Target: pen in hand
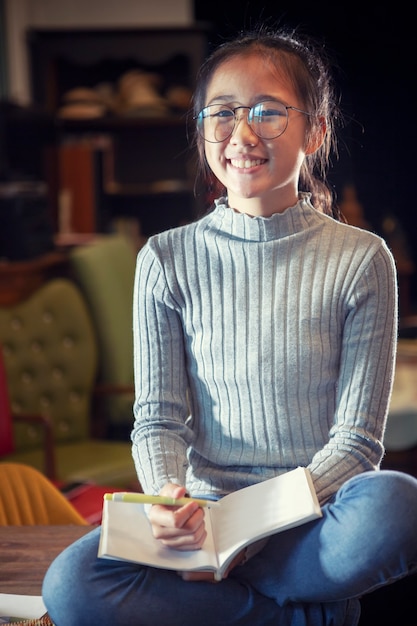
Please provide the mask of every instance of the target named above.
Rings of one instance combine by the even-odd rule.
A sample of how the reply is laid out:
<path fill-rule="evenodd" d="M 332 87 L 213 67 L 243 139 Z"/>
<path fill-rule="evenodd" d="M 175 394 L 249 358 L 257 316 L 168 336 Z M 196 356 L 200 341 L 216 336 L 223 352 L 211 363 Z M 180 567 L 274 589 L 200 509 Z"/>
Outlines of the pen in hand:
<path fill-rule="evenodd" d="M 149 504 L 156 504 L 168 506 L 183 506 L 191 502 L 195 502 L 200 506 L 209 508 L 216 507 L 220 504 L 214 501 L 189 497 L 174 498 L 165 496 L 151 495 L 133 492 L 118 492 L 114 493 L 108 493 L 104 494 L 104 500 L 108 500 L 125 502 Z"/>

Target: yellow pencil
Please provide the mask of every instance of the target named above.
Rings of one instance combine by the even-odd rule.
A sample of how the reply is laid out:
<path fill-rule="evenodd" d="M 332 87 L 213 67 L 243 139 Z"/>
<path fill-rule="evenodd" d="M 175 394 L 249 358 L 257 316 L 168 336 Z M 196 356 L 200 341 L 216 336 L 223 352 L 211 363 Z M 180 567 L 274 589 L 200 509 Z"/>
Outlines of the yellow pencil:
<path fill-rule="evenodd" d="M 155 504 L 170 506 L 183 506 L 191 502 L 196 502 L 202 507 L 214 507 L 219 506 L 217 502 L 209 500 L 188 497 L 184 497 L 176 499 L 175 498 L 155 495 L 149 495 L 141 493 L 131 492 L 118 492 L 114 493 L 108 493 L 104 494 L 104 500 L 108 500 L 134 503 Z"/>

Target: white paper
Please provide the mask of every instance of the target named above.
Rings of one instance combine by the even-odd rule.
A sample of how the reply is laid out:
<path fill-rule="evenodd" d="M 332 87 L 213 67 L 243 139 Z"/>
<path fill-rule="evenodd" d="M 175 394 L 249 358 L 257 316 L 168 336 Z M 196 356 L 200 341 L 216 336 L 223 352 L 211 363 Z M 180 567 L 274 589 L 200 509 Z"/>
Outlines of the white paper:
<path fill-rule="evenodd" d="M 313 490 L 309 481 L 309 474 L 302 467 L 282 475 L 240 490 L 230 494 L 222 500 L 219 508 L 212 511 L 213 533 L 216 539 L 216 547 L 220 563 L 226 562 L 239 548 L 249 544 L 255 538 L 260 539 L 270 535 L 276 530 L 284 530 L 298 525 L 302 522 L 315 519 L 320 515 L 320 509 Z M 242 510 L 246 512 L 242 521 Z"/>
<path fill-rule="evenodd" d="M 7 617 L 15 617 L 25 619 L 40 619 L 47 611 L 47 610 L 43 602 L 42 596 L 35 596 L 15 594 L 8 594 L 0 593 L 0 619 Z"/>

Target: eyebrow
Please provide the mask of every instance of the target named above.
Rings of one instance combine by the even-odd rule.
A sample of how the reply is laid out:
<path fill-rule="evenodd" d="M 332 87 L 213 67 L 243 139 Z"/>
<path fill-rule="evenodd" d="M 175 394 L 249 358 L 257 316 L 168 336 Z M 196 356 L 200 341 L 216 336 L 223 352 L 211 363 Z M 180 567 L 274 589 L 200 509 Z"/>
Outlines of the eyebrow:
<path fill-rule="evenodd" d="M 277 97 L 272 96 L 269 94 L 258 94 L 254 100 L 254 104 L 265 101 L 270 101 L 279 102 L 285 105 L 285 101 Z M 214 97 L 208 102 L 206 106 L 218 101 L 225 102 L 237 102 L 232 95 L 221 95 Z"/>

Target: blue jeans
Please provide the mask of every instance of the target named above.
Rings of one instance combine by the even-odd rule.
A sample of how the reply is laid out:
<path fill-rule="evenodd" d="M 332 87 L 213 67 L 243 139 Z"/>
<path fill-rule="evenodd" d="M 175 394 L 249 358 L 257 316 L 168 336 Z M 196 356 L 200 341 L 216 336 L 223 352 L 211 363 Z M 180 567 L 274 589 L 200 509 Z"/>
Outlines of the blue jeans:
<path fill-rule="evenodd" d="M 243 565 L 235 568 L 229 578 L 217 584 L 202 582 L 185 582 L 176 573 L 129 563 L 96 558 L 100 531 L 96 529 L 66 549 L 51 565 L 44 580 L 43 595 L 47 609 L 56 626 L 102 626 L 113 625 L 133 626 L 157 624 L 171 626 L 355 626 L 359 618 L 358 597 L 381 586 L 395 581 L 417 570 L 417 480 L 408 475 L 391 471 L 366 472 L 347 481 L 332 501 L 324 506 L 321 519 L 271 537 L 265 548 Z"/>

